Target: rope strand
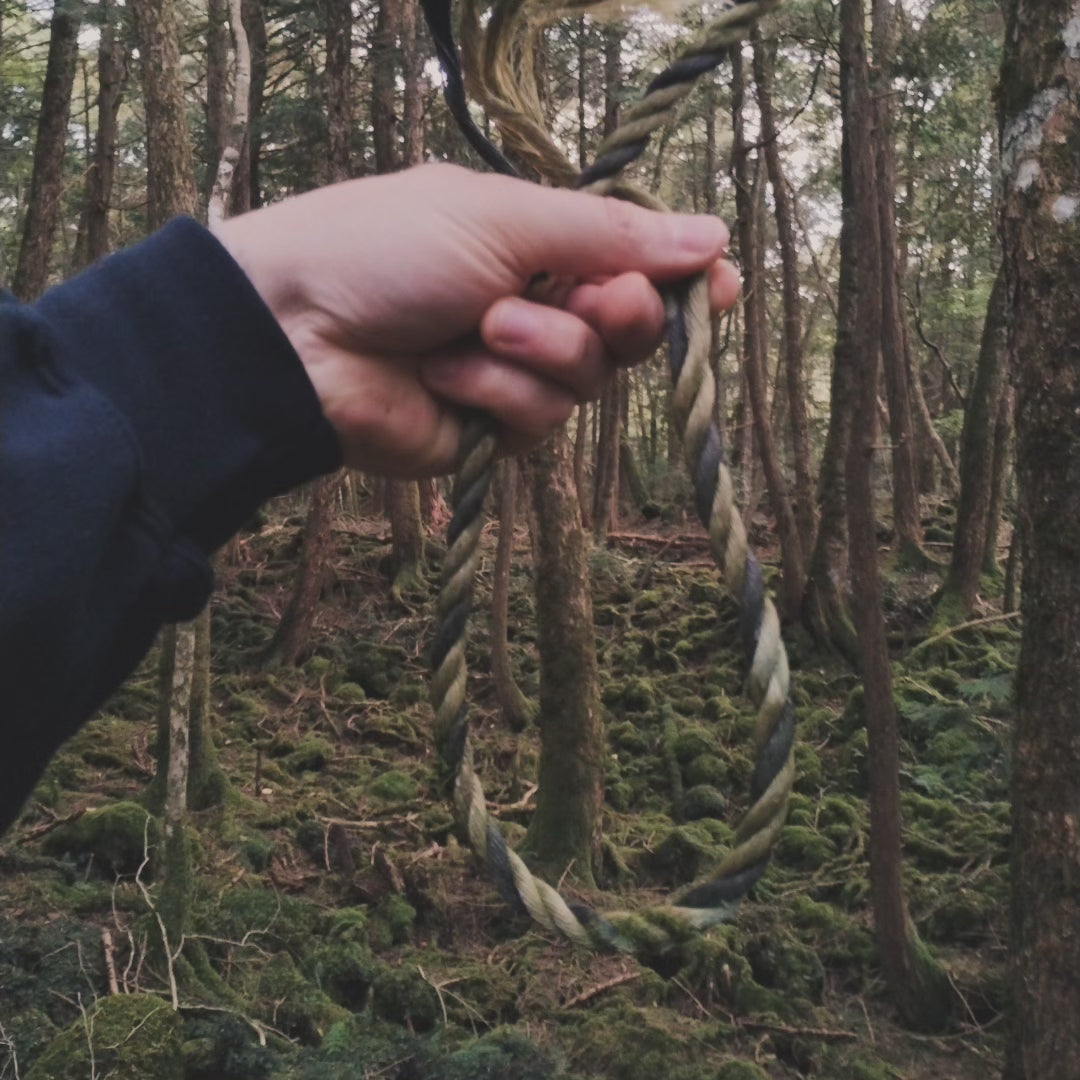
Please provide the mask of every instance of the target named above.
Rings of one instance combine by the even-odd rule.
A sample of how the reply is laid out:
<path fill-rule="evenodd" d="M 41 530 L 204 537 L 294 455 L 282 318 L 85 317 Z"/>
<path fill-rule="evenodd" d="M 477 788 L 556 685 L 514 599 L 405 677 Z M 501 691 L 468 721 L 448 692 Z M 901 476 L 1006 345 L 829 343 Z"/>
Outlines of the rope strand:
<path fill-rule="evenodd" d="M 758 711 L 754 736 L 756 759 L 750 790 L 751 805 L 736 829 L 734 845 L 707 879 L 691 887 L 673 902 L 632 912 L 600 912 L 564 900 L 555 889 L 535 876 L 510 848 L 489 811 L 473 761 L 466 702 L 465 640 L 486 497 L 496 448 L 495 428 L 489 419 L 476 415 L 467 425 L 463 449 L 464 461 L 455 484 L 447 553 L 437 610 L 431 691 L 440 754 L 455 776 L 454 799 L 458 821 L 504 897 L 529 913 L 540 925 L 577 943 L 656 958 L 692 934 L 727 919 L 764 872 L 784 819 L 794 777 L 793 748 L 795 722 L 788 666 L 776 610 L 765 590 L 760 565 L 748 546 L 746 531 L 734 504 L 733 485 L 713 415 L 716 387 L 709 363 L 710 316 L 707 279 L 700 275 L 665 288 L 670 373 L 674 384 L 673 417 L 693 484 L 695 509 L 708 532 L 711 552 L 739 609 L 739 630 L 748 667 L 747 692 Z M 475 0 L 464 0 L 462 41 L 468 67 L 463 78 L 451 36 L 447 0 L 421 0 L 451 87 L 468 86 L 497 122 L 513 155 L 532 163 L 546 178 L 600 195 L 626 199 L 653 209 L 667 209 L 657 198 L 621 180 L 622 170 L 642 153 L 652 133 L 665 125 L 701 75 L 717 67 L 761 15 L 778 5 L 779 0 L 731 0 L 697 43 L 653 80 L 640 101 L 627 110 L 622 125 L 600 145 L 595 162 L 579 175 L 543 129 L 531 68 L 531 39 L 541 0 L 503 0 L 483 31 Z M 454 100 L 447 100 L 462 129 L 479 134 L 460 95 Z"/>

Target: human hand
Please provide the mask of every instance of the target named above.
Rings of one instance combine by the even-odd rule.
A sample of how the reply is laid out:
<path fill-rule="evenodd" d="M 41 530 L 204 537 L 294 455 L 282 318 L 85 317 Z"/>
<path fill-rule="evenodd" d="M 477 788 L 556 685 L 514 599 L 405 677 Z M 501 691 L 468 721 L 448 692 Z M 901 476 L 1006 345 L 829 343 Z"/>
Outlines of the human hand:
<path fill-rule="evenodd" d="M 446 166 L 424 166 L 401 173 L 342 183 L 224 222 L 215 233 L 249 276 L 288 336 L 307 370 L 328 419 L 340 437 L 346 464 L 387 475 L 422 476 L 452 471 L 458 458 L 463 406 L 482 409 L 501 423 L 505 448 L 520 452 L 567 420 L 578 402 L 598 396 L 614 367 L 637 362 L 652 353 L 663 334 L 664 307 L 654 284 L 708 271 L 712 304 L 718 311 L 734 303 L 740 284 L 734 268 L 722 259 L 729 234 L 716 218 L 656 213 L 619 201 Z M 557 305 L 535 303 L 521 295 L 540 272 L 572 281 Z"/>

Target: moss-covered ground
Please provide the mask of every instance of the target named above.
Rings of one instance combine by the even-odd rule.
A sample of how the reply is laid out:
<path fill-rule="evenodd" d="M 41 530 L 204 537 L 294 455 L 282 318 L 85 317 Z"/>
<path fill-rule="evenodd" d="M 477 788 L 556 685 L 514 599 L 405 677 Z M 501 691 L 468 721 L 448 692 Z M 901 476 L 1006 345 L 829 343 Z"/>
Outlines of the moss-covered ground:
<path fill-rule="evenodd" d="M 934 574 L 890 574 L 885 592 L 895 639 L 909 903 L 921 936 L 947 968 L 966 1002 L 966 1015 L 947 1034 L 927 1038 L 902 1031 L 885 995 L 875 957 L 867 877 L 866 742 L 858 683 L 852 673 L 790 634 L 800 724 L 796 794 L 771 869 L 736 919 L 685 949 L 662 975 L 622 957 L 587 955 L 533 928 L 499 900 L 456 839 L 432 742 L 423 660 L 434 605 L 426 592 L 393 597 L 385 572 L 389 546 L 376 523 L 337 522 L 334 560 L 308 659 L 301 668 L 262 672 L 257 662 L 288 592 L 300 519 L 292 503 L 280 502 L 221 570 L 223 586 L 214 603 L 214 731 L 230 787 L 225 806 L 193 816 L 194 894 L 190 925 L 172 972 L 181 1009 L 176 1014 L 153 911 L 160 829 L 140 803 L 152 771 L 154 657 L 54 761 L 19 823 L 0 842 L 0 1078 L 317 1078 L 321 1080 L 586 1080 L 755 1080 L 797 1077 L 857 1080 L 984 1077 L 999 1068 L 1007 889 L 1007 770 L 1015 622 L 990 622 L 912 649 L 930 630 Z M 732 610 L 694 545 L 673 545 L 659 556 L 610 548 L 591 557 L 607 729 L 605 858 L 591 902 L 602 909 L 654 900 L 714 866 L 745 803 L 752 762 Z M 487 629 L 480 618 L 470 644 L 475 745 L 488 799 L 515 838 L 529 819 L 537 731 L 516 736 L 501 727 L 489 678 Z M 511 598 L 512 652 L 521 687 L 534 697 L 537 689 L 527 537 L 522 533 Z M 480 607 L 486 599 L 491 559 L 481 572 Z"/>

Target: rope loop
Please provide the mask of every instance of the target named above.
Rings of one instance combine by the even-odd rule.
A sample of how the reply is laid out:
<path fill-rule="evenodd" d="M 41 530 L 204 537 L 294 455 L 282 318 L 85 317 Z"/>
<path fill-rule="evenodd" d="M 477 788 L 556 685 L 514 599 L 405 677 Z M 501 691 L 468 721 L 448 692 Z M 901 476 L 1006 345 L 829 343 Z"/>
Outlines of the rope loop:
<path fill-rule="evenodd" d="M 673 383 L 672 418 L 683 445 L 697 513 L 708 532 L 711 553 L 739 610 L 739 632 L 748 668 L 747 692 L 757 711 L 754 739 L 756 757 L 748 809 L 737 827 L 733 845 L 712 873 L 668 903 L 636 910 L 601 913 L 566 899 L 533 874 L 508 844 L 490 813 L 473 763 L 466 699 L 465 640 L 486 497 L 496 451 L 496 429 L 491 419 L 477 415 L 466 424 L 462 465 L 456 479 L 432 654 L 431 693 L 439 752 L 454 778 L 454 801 L 458 822 L 501 893 L 547 930 L 594 949 L 633 953 L 658 967 L 689 936 L 728 919 L 764 872 L 784 820 L 794 778 L 793 750 L 795 722 L 787 657 L 776 612 L 735 504 L 733 484 L 713 415 L 717 387 L 709 364 L 710 316 L 707 278 L 700 275 L 664 287 L 669 363 Z M 498 123 L 509 157 L 526 161 L 552 182 L 666 211 L 663 202 L 621 178 L 622 171 L 642 153 L 652 133 L 667 124 L 699 76 L 713 70 L 779 0 L 729 0 L 698 41 L 651 81 L 641 100 L 627 110 L 619 127 L 601 144 L 594 163 L 580 173 L 565 158 L 544 127 L 532 64 L 536 29 L 557 15 L 576 14 L 595 5 L 588 0 L 552 5 L 550 0 L 498 0 L 485 27 L 476 0 L 462 2 L 462 69 L 452 31 L 448 0 L 421 0 L 448 80 L 448 105 L 472 143 L 495 170 L 514 173 L 507 158 L 489 144 L 469 117 L 462 87 L 469 91 Z"/>

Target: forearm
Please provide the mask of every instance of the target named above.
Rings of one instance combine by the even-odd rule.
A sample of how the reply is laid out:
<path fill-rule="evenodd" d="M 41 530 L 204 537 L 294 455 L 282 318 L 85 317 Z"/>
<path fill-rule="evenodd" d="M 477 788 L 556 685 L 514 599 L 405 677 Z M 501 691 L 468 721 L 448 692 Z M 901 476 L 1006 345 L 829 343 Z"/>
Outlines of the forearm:
<path fill-rule="evenodd" d="M 0 758 L 0 829 L 9 823 L 54 750 L 95 709 L 140 659 L 161 623 L 192 617 L 208 599 L 212 581 L 207 557 L 269 496 L 337 465 L 339 444 L 291 347 L 240 269 L 209 234 L 188 220 L 53 290 L 31 307 L 0 306 L 0 690 L 10 747 Z"/>

